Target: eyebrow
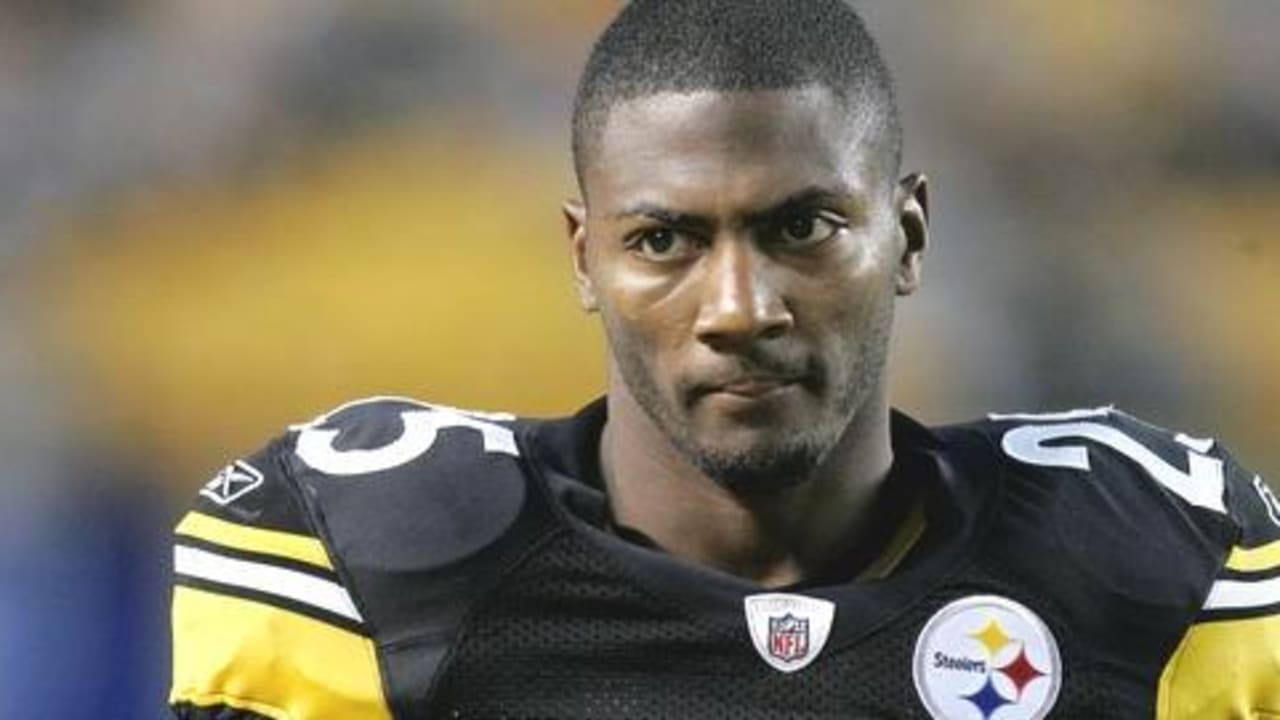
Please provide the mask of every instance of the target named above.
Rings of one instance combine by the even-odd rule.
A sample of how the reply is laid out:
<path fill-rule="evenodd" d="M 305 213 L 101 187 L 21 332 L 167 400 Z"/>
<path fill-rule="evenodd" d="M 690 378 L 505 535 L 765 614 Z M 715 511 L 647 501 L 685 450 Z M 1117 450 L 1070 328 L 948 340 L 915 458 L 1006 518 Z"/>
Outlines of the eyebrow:
<path fill-rule="evenodd" d="M 621 220 L 636 217 L 645 217 L 671 227 L 694 229 L 710 229 L 714 224 L 709 218 L 692 213 L 676 211 L 653 203 L 640 202 L 627 207 L 609 217 L 615 220 Z"/>
<path fill-rule="evenodd" d="M 820 205 L 851 206 L 852 211 L 859 217 L 865 214 L 865 202 L 847 186 L 834 187 L 810 186 L 792 194 L 770 207 L 747 215 L 747 225 L 756 226 L 775 221 L 778 217 L 787 213 Z"/>
<path fill-rule="evenodd" d="M 757 226 L 775 221 L 778 216 L 791 211 L 823 204 L 850 206 L 859 218 L 865 214 L 866 202 L 846 186 L 827 187 L 814 185 L 807 187 L 794 193 L 765 209 L 748 213 L 746 217 L 746 225 Z M 686 228 L 710 228 L 715 224 L 710 218 L 693 213 L 678 211 L 653 203 L 641 202 L 627 207 L 612 215 L 610 219 L 619 220 L 635 217 L 646 217 L 673 227 Z"/>

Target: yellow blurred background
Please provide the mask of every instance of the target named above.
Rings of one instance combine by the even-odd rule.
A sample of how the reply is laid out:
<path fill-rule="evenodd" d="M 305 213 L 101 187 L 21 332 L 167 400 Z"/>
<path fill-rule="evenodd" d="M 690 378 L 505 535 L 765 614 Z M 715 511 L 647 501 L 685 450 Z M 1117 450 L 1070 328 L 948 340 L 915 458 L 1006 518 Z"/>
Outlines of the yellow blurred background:
<path fill-rule="evenodd" d="M 6 465 L 0 540 L 0 717 L 159 717 L 165 679 L 166 528 L 207 475 L 295 421 L 357 396 L 401 393 L 459 406 L 542 414 L 566 413 L 599 392 L 604 376 L 599 332 L 573 300 L 559 202 L 575 193 L 568 155 L 568 116 L 574 84 L 590 42 L 620 3 L 588 0 L 280 0 L 275 2 L 21 0 L 0 4 L 0 456 Z M 922 295 L 903 306 L 896 349 L 896 401 L 929 422 L 959 420 L 993 410 L 1032 410 L 1112 403 L 1187 433 L 1220 437 L 1263 476 L 1280 477 L 1280 89 L 1271 76 L 1280 63 L 1280 6 L 1268 0 L 939 1 L 927 3 L 858 2 L 896 74 L 907 133 L 907 165 L 932 177 L 933 239 Z M 84 680 L 74 697 L 64 691 L 68 672 Z"/>

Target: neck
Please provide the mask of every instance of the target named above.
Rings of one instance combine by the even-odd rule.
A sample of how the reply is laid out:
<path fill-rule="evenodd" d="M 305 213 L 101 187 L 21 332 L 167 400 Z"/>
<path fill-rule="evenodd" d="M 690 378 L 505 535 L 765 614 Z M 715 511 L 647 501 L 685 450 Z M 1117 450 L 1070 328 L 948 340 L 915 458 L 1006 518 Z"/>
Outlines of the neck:
<path fill-rule="evenodd" d="M 608 417 L 601 444 L 601 462 L 615 522 L 641 532 L 666 551 L 685 560 L 743 577 L 767 587 L 784 586 L 817 576 L 850 555 L 869 527 L 877 496 L 892 463 L 887 397 L 882 387 L 866 399 L 827 458 L 805 478 L 798 478 L 784 490 L 749 494 L 727 490 L 690 463 L 632 397 L 620 380 L 613 380 L 608 399 Z"/>

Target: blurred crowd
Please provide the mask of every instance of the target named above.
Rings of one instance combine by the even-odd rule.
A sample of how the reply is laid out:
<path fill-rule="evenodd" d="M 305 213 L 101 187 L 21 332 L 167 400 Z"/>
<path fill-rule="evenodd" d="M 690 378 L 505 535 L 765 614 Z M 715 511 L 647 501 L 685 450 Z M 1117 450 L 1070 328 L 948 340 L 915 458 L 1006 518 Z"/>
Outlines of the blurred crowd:
<path fill-rule="evenodd" d="M 0 591 L 0 718 L 159 718 L 167 677 L 167 530 L 206 477 L 283 428 L 354 396 L 401 393 L 459 406 L 543 414 L 567 412 L 600 391 L 604 373 L 598 332 L 573 301 L 558 203 L 576 192 L 568 158 L 568 114 L 577 73 L 594 34 L 620 5 L 616 0 L 280 0 L 265 4 L 198 0 L 7 0 L 0 4 Z M 927 258 L 924 293 L 903 305 L 896 345 L 896 402 L 929 422 L 958 420 L 993 410 L 1035 410 L 1111 403 L 1190 434 L 1219 436 L 1263 476 L 1280 477 L 1280 88 L 1280 7 L 1271 0 L 1087 0 L 1071 3 L 959 0 L 907 3 L 868 0 L 859 4 L 896 75 L 907 134 L 907 167 L 930 174 L 934 246 Z"/>

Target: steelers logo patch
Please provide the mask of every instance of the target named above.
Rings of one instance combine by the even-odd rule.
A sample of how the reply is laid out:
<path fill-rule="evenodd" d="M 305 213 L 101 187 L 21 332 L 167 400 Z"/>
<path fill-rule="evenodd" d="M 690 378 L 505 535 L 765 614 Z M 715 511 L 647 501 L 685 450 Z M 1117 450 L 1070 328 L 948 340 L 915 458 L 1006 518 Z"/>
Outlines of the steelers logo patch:
<path fill-rule="evenodd" d="M 1047 715 L 1057 699 L 1062 677 L 1061 659 L 1055 639 L 1045 624 L 1028 608 L 1007 598 L 983 595 L 966 597 L 948 604 L 932 616 L 917 639 L 913 667 L 914 682 L 923 704 L 936 720 L 1039 720 Z"/>

